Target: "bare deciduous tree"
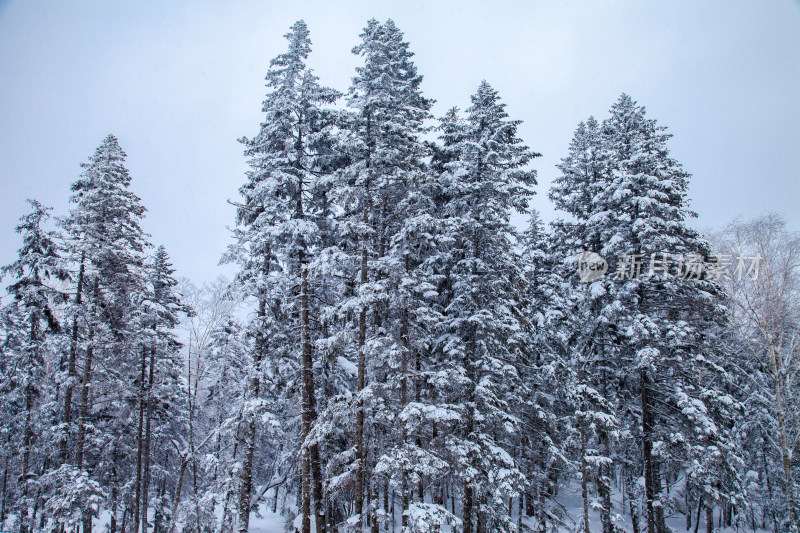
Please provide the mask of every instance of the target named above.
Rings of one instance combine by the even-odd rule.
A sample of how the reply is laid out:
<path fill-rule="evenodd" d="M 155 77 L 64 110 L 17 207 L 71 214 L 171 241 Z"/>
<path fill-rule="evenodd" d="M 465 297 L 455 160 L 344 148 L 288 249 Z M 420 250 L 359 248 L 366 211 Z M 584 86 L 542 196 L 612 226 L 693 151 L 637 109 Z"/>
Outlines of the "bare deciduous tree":
<path fill-rule="evenodd" d="M 736 220 L 728 225 L 716 238 L 722 257 L 730 259 L 731 273 L 724 282 L 731 297 L 731 312 L 732 320 L 742 342 L 743 364 L 749 372 L 751 385 L 755 386 L 752 398 L 763 403 L 762 407 L 769 415 L 769 426 L 762 431 L 767 443 L 779 460 L 780 468 L 779 472 L 764 472 L 766 476 L 776 477 L 770 486 L 783 487 L 784 507 L 784 520 L 790 521 L 780 529 L 792 531 L 800 530 L 800 506 L 798 502 L 798 453 L 800 447 L 800 384 L 797 379 L 800 368 L 800 235 L 790 230 L 782 217 L 775 214 L 768 214 L 750 221 Z M 780 518 L 773 517 L 773 527 L 779 527 Z"/>

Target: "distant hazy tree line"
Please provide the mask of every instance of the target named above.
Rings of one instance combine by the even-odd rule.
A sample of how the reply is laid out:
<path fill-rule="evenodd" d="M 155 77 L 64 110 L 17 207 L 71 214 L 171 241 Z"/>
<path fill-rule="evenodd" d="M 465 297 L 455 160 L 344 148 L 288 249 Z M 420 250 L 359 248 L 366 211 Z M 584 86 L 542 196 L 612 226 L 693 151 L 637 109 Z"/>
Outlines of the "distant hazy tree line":
<path fill-rule="evenodd" d="M 727 527 L 798 532 L 800 464 L 800 239 L 776 216 L 734 223 L 708 240 L 688 226 L 688 173 L 668 153 L 669 133 L 624 93 L 601 122 L 591 117 L 578 125 L 548 196 L 565 217 L 545 226 L 528 204 L 537 181 L 529 165 L 539 154 L 524 145 L 496 90 L 483 81 L 465 111 L 453 108 L 436 121 L 404 36 L 392 21 L 369 20 L 353 53 L 363 59 L 346 94 L 325 87 L 306 65 L 312 43 L 302 20 L 287 33 L 288 50 L 270 62 L 261 124 L 254 137 L 241 139 L 249 166 L 237 205 L 234 239 L 223 260 L 239 265 L 236 279 L 197 287 L 177 280 L 164 247 L 155 248 L 140 225 L 146 210 L 132 190 L 124 153 L 113 135 L 104 139 L 73 185 L 69 213 L 50 223 L 50 209 L 33 200 L 17 228 L 22 240 L 17 261 L 1 269 L 8 290 L 0 315 L 0 522 L 13 531 L 69 532 L 102 527 L 115 532 L 247 532 L 253 512 L 280 513 L 288 531 L 516 532 L 582 531 L 667 533 L 678 515 L 688 531 Z M 578 257 L 588 250 L 607 258 L 610 272 L 588 283 L 578 278 Z M 720 276 L 721 268 L 743 256 L 760 258 L 759 271 Z M 520 233 L 511 222 L 513 212 L 531 215 L 528 229 Z M 571 496 L 583 506 L 573 517 L 563 501 Z M 632 257 L 642 272 L 623 273 Z M 689 263 L 708 266 L 692 273 Z"/>

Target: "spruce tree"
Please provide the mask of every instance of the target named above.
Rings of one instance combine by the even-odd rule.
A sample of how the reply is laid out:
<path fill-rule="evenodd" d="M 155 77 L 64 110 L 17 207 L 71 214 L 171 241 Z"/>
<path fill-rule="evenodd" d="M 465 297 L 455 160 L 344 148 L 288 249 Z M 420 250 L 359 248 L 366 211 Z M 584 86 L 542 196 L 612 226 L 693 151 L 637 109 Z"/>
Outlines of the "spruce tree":
<path fill-rule="evenodd" d="M 145 265 L 146 249 L 150 246 L 140 224 L 145 212 L 140 200 L 130 189 L 131 177 L 125 165 L 125 155 L 114 135 L 108 135 L 87 163 L 82 164 L 84 171 L 72 186 L 71 211 L 63 221 L 67 234 L 67 249 L 78 270 L 76 296 L 70 311 L 73 323 L 64 411 L 70 435 L 69 442 L 72 453 L 65 460 L 77 469 L 76 480 L 86 472 L 89 478 L 114 480 L 112 488 L 120 499 L 128 499 L 127 475 L 136 468 L 134 421 L 124 414 L 128 412 L 127 396 L 137 397 L 139 392 L 143 334 L 139 304 L 146 292 L 147 278 Z M 84 529 L 91 530 L 91 517 L 97 511 L 87 502 L 83 510 Z M 79 387 L 77 420 L 73 420 L 73 393 L 76 383 Z M 91 396 L 108 395 L 110 401 L 94 403 Z M 133 513 L 138 524 L 138 501 L 134 501 Z M 102 419 L 102 424 L 89 422 Z"/>
<path fill-rule="evenodd" d="M 496 91 L 484 80 L 473 97 L 462 137 L 452 148 L 458 157 L 445 165 L 446 171 L 441 178 L 445 196 L 444 213 L 450 223 L 449 232 L 453 252 L 448 271 L 448 292 L 444 318 L 439 327 L 439 346 L 450 364 L 457 365 L 461 377 L 453 392 L 458 396 L 452 403 L 463 404 L 462 431 L 451 435 L 451 447 L 463 489 L 462 516 L 464 531 L 487 528 L 497 531 L 513 531 L 507 500 L 521 489 L 523 477 L 510 446 L 520 429 L 518 417 L 513 406 L 512 391 L 519 393 L 525 389 L 518 372 L 526 337 L 520 295 L 525 283 L 520 261 L 514 249 L 518 236 L 510 221 L 511 211 L 526 212 L 536 174 L 525 167 L 537 154 L 527 148 L 517 136 L 518 121 L 510 120 Z"/>
<path fill-rule="evenodd" d="M 29 508 L 34 508 L 36 479 L 42 468 L 49 460 L 48 443 L 43 441 L 43 434 L 53 421 L 45 418 L 44 402 L 55 400 L 54 381 L 47 368 L 56 365 L 53 339 L 63 331 L 56 308 L 64 297 L 57 286 L 69 278 L 60 255 L 57 234 L 42 227 L 49 218 L 49 208 L 34 200 L 28 200 L 32 211 L 21 218 L 16 231 L 22 235 L 23 243 L 16 261 L 0 269 L 0 277 L 13 277 L 12 283 L 6 289 L 13 299 L 8 308 L 8 313 L 13 316 L 14 344 L 9 344 L 9 337 L 3 355 L 3 364 L 8 373 L 4 378 L 4 397 L 13 406 L 12 415 L 19 440 L 13 444 L 20 461 L 19 467 L 17 508 L 20 532 L 36 529 L 35 516 L 29 516 Z"/>
<path fill-rule="evenodd" d="M 598 398 L 616 401 L 616 422 L 627 440 L 618 444 L 620 453 L 615 459 L 604 452 L 603 465 L 614 459 L 622 464 L 631 505 L 630 512 L 635 531 L 639 528 L 639 501 L 647 532 L 666 531 L 665 513 L 676 504 L 667 498 L 669 480 L 675 476 L 675 468 L 687 468 L 691 478 L 691 465 L 714 449 L 732 451 L 729 434 L 721 427 L 731 399 L 726 389 L 728 378 L 720 365 L 722 352 L 715 333 L 724 323 L 725 312 L 719 287 L 707 276 L 688 276 L 685 266 L 688 258 L 709 258 L 708 244 L 686 224 L 692 213 L 687 208 L 686 191 L 689 176 L 677 161 L 669 157 L 665 129 L 645 116 L 645 109 L 623 94 L 599 129 L 593 121 L 579 127 L 552 194 L 556 204 L 577 219 L 575 224 L 561 223 L 564 245 L 575 266 L 577 255 L 586 250 L 598 253 L 610 262 L 609 274 L 583 286 L 572 281 L 580 322 L 575 325 L 575 346 L 589 348 L 583 357 L 597 370 L 588 375 L 601 376 Z M 608 530 L 607 474 L 599 473 L 604 529 Z M 607 429 L 597 434 L 598 441 L 608 451 Z M 725 477 L 732 480 L 735 495 L 738 482 L 732 468 Z M 723 464 L 736 465 L 737 456 L 728 454 Z M 644 477 L 643 494 L 638 491 L 637 479 Z"/>
<path fill-rule="evenodd" d="M 626 319 L 628 311 L 617 304 L 616 287 L 611 276 L 603 276 L 585 283 L 576 275 L 579 261 L 585 251 L 601 251 L 609 235 L 605 233 L 615 217 L 614 212 L 599 202 L 603 191 L 609 186 L 608 153 L 600 125 L 593 116 L 579 124 L 570 145 L 568 154 L 558 166 L 561 173 L 554 181 L 550 196 L 556 207 L 570 216 L 569 220 L 555 221 L 554 232 L 556 269 L 567 286 L 561 310 L 564 316 L 565 335 L 561 343 L 569 378 L 563 382 L 570 385 L 566 395 L 571 401 L 573 412 L 572 421 L 579 447 L 578 459 L 584 496 L 584 528 L 588 527 L 587 515 L 592 496 L 589 492 L 589 482 L 593 480 L 599 503 L 603 533 L 612 532 L 611 474 L 614 458 L 613 443 L 619 423 L 616 416 L 619 402 L 625 403 L 618 385 L 624 377 L 620 364 L 621 337 L 618 332 L 620 323 Z"/>
<path fill-rule="evenodd" d="M 151 498 L 152 460 L 154 450 L 166 448 L 166 436 L 180 429 L 179 421 L 182 417 L 181 383 L 181 371 L 182 365 L 179 355 L 181 344 L 177 339 L 175 329 L 179 324 L 181 315 L 191 311 L 183 304 L 176 290 L 177 283 L 167 252 L 163 246 L 159 246 L 147 266 L 147 292 L 139 303 L 142 315 L 138 321 L 142 331 L 139 410 L 142 423 L 137 444 L 137 482 L 136 493 L 141 506 L 141 530 L 148 531 L 148 510 Z"/>
<path fill-rule="evenodd" d="M 345 114 L 340 126 L 343 131 L 337 147 L 347 159 L 332 193 L 344 215 L 338 219 L 345 245 L 350 252 L 344 266 L 358 285 L 339 305 L 340 313 L 354 313 L 356 334 L 357 385 L 355 413 L 355 456 L 352 461 L 354 484 L 354 521 L 366 525 L 365 515 L 370 516 L 373 532 L 378 528 L 376 513 L 379 479 L 369 479 L 366 473 L 382 452 L 377 448 L 379 439 L 369 437 L 376 429 L 375 417 L 395 417 L 397 401 L 383 384 L 387 376 L 383 365 L 402 367 L 401 357 L 409 357 L 408 337 L 403 334 L 403 319 L 392 312 L 391 303 L 397 295 L 398 271 L 406 268 L 403 250 L 393 246 L 404 216 L 400 209 L 412 188 L 421 178 L 422 162 L 426 149 L 422 138 L 432 102 L 422 96 L 420 85 L 422 80 L 412 60 L 413 55 L 401 32 L 390 19 L 382 24 L 372 18 L 367 24 L 353 53 L 364 57 L 364 64 L 358 68 L 347 96 L 349 113 Z M 364 501 L 370 495 L 373 506 L 365 509 Z M 401 378 L 408 392 L 408 376 Z M 374 450 L 369 450 L 368 441 L 376 445 Z"/>
<path fill-rule="evenodd" d="M 257 137 L 242 139 L 249 162 L 248 182 L 241 190 L 245 200 L 239 210 L 239 246 L 248 248 L 248 255 L 239 278 L 259 301 L 259 321 L 264 321 L 269 313 L 275 321 L 280 314 L 286 320 L 274 324 L 287 339 L 290 354 L 300 369 L 300 468 L 301 474 L 300 509 L 303 532 L 311 531 L 312 498 L 317 530 L 323 532 L 326 523 L 320 469 L 319 444 L 308 438 L 316 417 L 316 405 L 312 321 L 317 322 L 317 306 L 313 299 L 314 273 L 310 267 L 319 251 L 322 236 L 316 221 L 325 208 L 321 203 L 325 198 L 316 184 L 334 163 L 329 134 L 335 115 L 329 106 L 339 97 L 337 92 L 320 85 L 318 79 L 305 64 L 312 46 L 304 21 L 297 21 L 286 36 L 289 43 L 288 51 L 272 60 L 266 79 L 269 91 L 263 105 L 264 119 Z M 252 489 L 253 455 L 255 424 L 253 420 L 248 433 L 240 501 L 239 529 L 246 532 Z M 263 325 L 253 324 L 256 343 L 253 365 L 258 374 L 265 357 L 274 357 L 265 344 L 269 335 Z M 283 300 L 284 309 L 266 309 L 276 297 Z M 254 399 L 261 387 L 258 377 L 254 375 L 251 387 Z M 298 291 L 287 291 L 287 287 L 298 287 Z"/>

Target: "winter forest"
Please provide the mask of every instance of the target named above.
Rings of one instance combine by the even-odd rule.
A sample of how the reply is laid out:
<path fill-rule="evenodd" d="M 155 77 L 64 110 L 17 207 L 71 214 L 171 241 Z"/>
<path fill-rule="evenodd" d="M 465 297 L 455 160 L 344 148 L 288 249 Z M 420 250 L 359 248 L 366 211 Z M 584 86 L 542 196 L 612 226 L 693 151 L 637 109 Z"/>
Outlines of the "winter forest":
<path fill-rule="evenodd" d="M 18 258 L 0 270 L 5 291 L 0 307 L 0 530 L 24 533 L 464 532 L 665 533 L 675 531 L 800 532 L 800 237 L 779 214 L 736 221 L 705 235 L 693 228 L 687 189 L 691 176 L 669 153 L 669 131 L 627 93 L 575 126 L 550 190 L 536 188 L 537 151 L 517 135 L 523 117 L 512 117 L 490 81 L 462 88 L 472 105 L 434 117 L 408 42 L 393 21 L 368 20 L 352 51 L 360 60 L 349 88 L 331 89 L 306 66 L 312 49 L 308 27 L 298 20 L 286 34 L 285 51 L 270 61 L 262 110 L 253 109 L 252 131 L 240 140 L 247 168 L 234 203 L 230 244 L 220 261 L 236 266 L 235 278 L 197 286 L 176 274 L 167 251 L 141 229 L 147 208 L 133 191 L 124 151 L 114 134 L 101 139 L 94 154 L 77 154 L 68 212 L 58 214 L 34 199 L 18 221 Z M 547 196 L 560 215 L 546 225 L 529 203 L 534 194 Z"/>

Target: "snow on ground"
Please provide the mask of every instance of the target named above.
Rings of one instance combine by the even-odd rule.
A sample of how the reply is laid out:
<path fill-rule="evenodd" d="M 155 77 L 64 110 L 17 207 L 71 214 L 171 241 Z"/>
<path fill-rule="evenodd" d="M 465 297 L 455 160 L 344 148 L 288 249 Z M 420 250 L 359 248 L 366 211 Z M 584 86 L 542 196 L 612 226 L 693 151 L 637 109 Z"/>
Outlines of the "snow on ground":
<path fill-rule="evenodd" d="M 262 507 L 259 512 L 260 516 L 256 516 L 256 514 L 251 514 L 249 532 L 252 533 L 283 533 L 285 530 L 285 518 L 278 513 L 274 513 L 269 509 Z"/>
<path fill-rule="evenodd" d="M 560 533 L 568 533 L 583 532 L 577 528 L 581 522 L 583 514 L 583 503 L 579 482 L 574 482 L 562 488 L 556 499 L 562 506 L 568 516 L 566 528 L 562 529 Z M 633 530 L 629 513 L 623 512 L 621 494 L 616 490 L 612 496 L 612 503 L 614 507 L 614 512 L 619 514 L 616 526 L 625 533 L 631 533 Z M 686 517 L 684 513 L 677 512 L 666 518 L 667 526 L 677 533 L 686 532 Z M 754 532 L 748 527 L 738 527 L 734 526 L 729 528 L 715 529 L 715 533 L 768 533 L 764 530 L 759 529 Z M 602 530 L 602 526 L 599 513 L 590 509 L 590 531 L 594 533 Z M 699 532 L 705 532 L 705 512 L 701 512 Z M 528 524 L 535 532 L 537 523 L 529 520 Z M 715 512 L 715 520 L 719 520 L 719 514 Z M 690 530 L 694 532 L 694 522 Z M 640 518 L 640 530 L 643 525 Z M 674 488 L 675 491 L 681 488 Z"/>
<path fill-rule="evenodd" d="M 563 507 L 567 515 L 567 526 L 560 533 L 576 533 L 583 511 L 580 493 L 580 487 L 576 482 L 564 488 L 556 499 Z M 264 504 L 259 510 L 259 514 L 251 513 L 249 533 L 285 533 L 286 518 L 278 513 L 274 513 Z M 668 525 L 676 532 L 686 531 L 685 515 L 680 512 L 667 518 Z M 108 511 L 102 511 L 99 517 L 94 520 L 93 531 L 102 532 L 106 531 L 110 520 Z M 599 513 L 590 510 L 590 529 L 593 533 L 602 530 Z M 627 533 L 633 532 L 629 514 L 622 514 L 621 521 L 617 522 L 617 527 Z M 715 529 L 715 533 L 729 533 L 752 532 L 749 528 L 734 528 Z M 15 518 L 12 514 L 7 519 L 4 531 L 10 531 Z M 616 512 L 620 512 L 621 500 L 618 493 L 613 499 Z M 701 522 L 698 532 L 705 532 L 705 513 L 701 513 Z M 536 530 L 537 523 L 533 520 L 527 519 L 526 523 L 532 530 Z M 299 531 L 300 523 L 298 516 L 294 525 Z M 758 529 L 755 533 L 768 533 L 764 530 Z M 399 519 L 395 530 L 400 531 Z M 313 518 L 311 532 L 315 531 Z"/>

